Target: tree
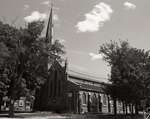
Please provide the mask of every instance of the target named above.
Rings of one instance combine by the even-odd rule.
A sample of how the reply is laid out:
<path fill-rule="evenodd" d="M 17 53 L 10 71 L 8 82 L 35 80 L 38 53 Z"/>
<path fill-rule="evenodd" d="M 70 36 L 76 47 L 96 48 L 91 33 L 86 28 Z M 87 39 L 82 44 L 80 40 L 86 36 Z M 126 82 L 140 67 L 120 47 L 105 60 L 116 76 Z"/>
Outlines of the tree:
<path fill-rule="evenodd" d="M 4 62 L 7 57 L 8 57 L 9 53 L 8 49 L 7 48 L 4 43 L 0 43 L 0 55 L 1 53 L 0 62 L 0 106 L 2 103 L 2 98 L 7 92 L 8 85 L 7 84 L 9 81 L 7 75 L 7 69 L 3 68 L 5 67 L 5 63 Z M 1 107 L 0 110 L 1 112 Z"/>
<path fill-rule="evenodd" d="M 0 55 L 0 59 L 2 71 L 1 70 L 1 75 L 5 75 L 5 79 L 9 81 L 3 80 L 4 78 L 0 78 L 0 84 L 3 84 L 5 88 L 0 89 L 1 90 L 7 89 L 5 95 L 9 96 L 10 102 L 10 108 L 9 115 L 12 117 L 14 114 L 14 101 L 20 97 L 21 96 L 29 96 L 34 93 L 35 89 L 40 87 L 48 76 L 47 68 L 47 64 L 52 62 L 55 59 L 61 60 L 61 58 L 60 54 L 64 54 L 63 48 L 65 47 L 62 45 L 57 41 L 52 45 L 48 44 L 45 40 L 46 39 L 45 37 L 41 37 L 41 33 L 44 27 L 44 22 L 38 21 L 37 22 L 33 22 L 28 24 L 27 27 L 18 29 L 14 27 L 7 24 L 2 24 L 4 23 L 0 22 L 1 27 L 0 28 L 0 43 L 3 47 L 0 48 L 0 52 L 4 53 Z"/>
<path fill-rule="evenodd" d="M 119 45 L 117 42 L 110 41 L 112 42 L 104 44 L 100 47 L 100 53 L 103 53 L 104 55 L 104 60 L 108 62 L 111 67 L 111 76 L 109 80 L 111 83 L 111 85 L 108 85 L 106 88 L 106 92 L 109 93 L 114 100 L 120 100 L 126 104 L 131 104 L 136 105 L 136 107 L 140 104 L 140 100 L 144 97 L 147 96 L 148 98 L 148 95 L 149 89 L 150 84 L 149 79 L 150 78 L 149 75 L 150 73 L 148 68 L 149 68 L 150 59 L 149 55 L 149 51 L 147 51 L 131 47 L 127 41 L 121 41 Z M 115 112 L 116 111 L 116 107 L 114 107 Z M 138 112 L 138 111 L 139 110 L 135 111 Z"/>

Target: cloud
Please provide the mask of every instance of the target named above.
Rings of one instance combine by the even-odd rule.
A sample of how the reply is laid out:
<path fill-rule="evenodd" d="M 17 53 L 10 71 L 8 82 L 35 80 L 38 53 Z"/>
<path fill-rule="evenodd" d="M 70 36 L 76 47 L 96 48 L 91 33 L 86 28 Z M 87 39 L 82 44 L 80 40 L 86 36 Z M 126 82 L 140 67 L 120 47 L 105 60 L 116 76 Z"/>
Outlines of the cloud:
<path fill-rule="evenodd" d="M 124 4 L 125 8 L 129 10 L 130 9 L 134 10 L 136 8 L 136 4 L 135 6 L 134 4 L 129 2 L 125 2 Z"/>
<path fill-rule="evenodd" d="M 91 60 L 95 61 L 94 60 L 102 59 L 103 57 L 101 54 L 89 53 L 89 56 L 91 56 Z"/>
<path fill-rule="evenodd" d="M 47 17 L 46 13 L 41 13 L 37 11 L 33 11 L 31 14 L 31 15 L 24 17 L 24 20 L 27 22 L 31 22 L 41 20 L 41 21 L 46 19 Z"/>
<path fill-rule="evenodd" d="M 109 20 L 110 20 L 111 15 L 113 12 L 113 11 L 109 5 L 105 3 L 101 2 L 99 4 L 95 5 L 93 9 L 88 13 L 85 14 L 85 20 L 83 21 L 78 22 L 76 26 L 78 28 L 78 32 L 94 32 L 99 30 L 99 28 L 103 26 L 104 22 L 108 21 Z"/>
<path fill-rule="evenodd" d="M 31 7 L 27 4 L 24 5 L 24 10 L 30 9 L 28 8 Z"/>

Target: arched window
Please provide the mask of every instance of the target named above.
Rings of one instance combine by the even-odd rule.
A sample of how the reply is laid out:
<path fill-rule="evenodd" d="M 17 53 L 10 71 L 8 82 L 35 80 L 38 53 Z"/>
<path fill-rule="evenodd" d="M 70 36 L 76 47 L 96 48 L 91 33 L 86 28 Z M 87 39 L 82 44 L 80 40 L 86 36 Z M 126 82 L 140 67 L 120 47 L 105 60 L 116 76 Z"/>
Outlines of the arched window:
<path fill-rule="evenodd" d="M 107 105 L 107 97 L 104 93 L 103 96 L 103 105 Z"/>
<path fill-rule="evenodd" d="M 54 81 L 50 80 L 50 97 L 52 97 L 53 93 L 53 82 Z"/>
<path fill-rule="evenodd" d="M 95 92 L 92 97 L 92 102 L 95 106 L 97 103 L 97 98 Z"/>
<path fill-rule="evenodd" d="M 98 96 L 99 103 L 103 102 L 102 101 L 100 93 Z"/>
<path fill-rule="evenodd" d="M 55 71 L 54 74 L 55 72 L 54 77 L 54 84 L 53 84 L 54 86 L 53 91 L 54 91 L 53 94 L 54 92 L 53 97 L 55 97 L 57 96 L 57 84 L 58 74 L 56 69 Z"/>
<path fill-rule="evenodd" d="M 86 104 L 87 100 L 86 102 L 86 94 L 84 92 L 82 97 L 83 99 L 83 104 Z"/>

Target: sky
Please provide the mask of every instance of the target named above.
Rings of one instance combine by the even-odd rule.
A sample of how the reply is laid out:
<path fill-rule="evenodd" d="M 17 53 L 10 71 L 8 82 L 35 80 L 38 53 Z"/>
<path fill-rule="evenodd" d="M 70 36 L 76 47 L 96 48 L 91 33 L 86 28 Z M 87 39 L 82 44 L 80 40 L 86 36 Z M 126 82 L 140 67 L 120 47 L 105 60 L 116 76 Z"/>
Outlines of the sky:
<path fill-rule="evenodd" d="M 119 39 L 128 40 L 131 46 L 148 50 L 150 45 L 150 12 L 150 0 L 53 0 L 53 13 L 54 33 L 53 31 L 54 39 L 59 39 L 61 43 L 64 44 L 66 52 L 66 56 L 68 60 L 68 69 L 97 77 L 102 77 L 98 80 L 106 81 L 110 72 L 110 68 L 106 62 L 102 59 L 102 55 L 99 54 L 99 47 L 103 44 L 112 40 L 116 41 Z M 0 0 L 0 18 L 3 22 L 18 26 L 25 26 L 26 23 L 38 20 L 45 20 L 45 23 L 47 23 L 50 6 L 50 0 Z"/>

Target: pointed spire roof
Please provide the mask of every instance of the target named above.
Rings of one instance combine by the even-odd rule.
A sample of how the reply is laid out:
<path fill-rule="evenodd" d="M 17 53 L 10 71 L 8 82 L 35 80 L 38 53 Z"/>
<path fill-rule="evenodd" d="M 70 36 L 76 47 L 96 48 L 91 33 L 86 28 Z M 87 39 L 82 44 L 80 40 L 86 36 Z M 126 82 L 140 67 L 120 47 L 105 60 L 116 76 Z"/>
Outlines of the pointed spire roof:
<path fill-rule="evenodd" d="M 52 40 L 53 26 L 53 5 L 51 1 L 51 6 L 49 18 L 46 32 L 46 42 L 52 44 Z"/>

